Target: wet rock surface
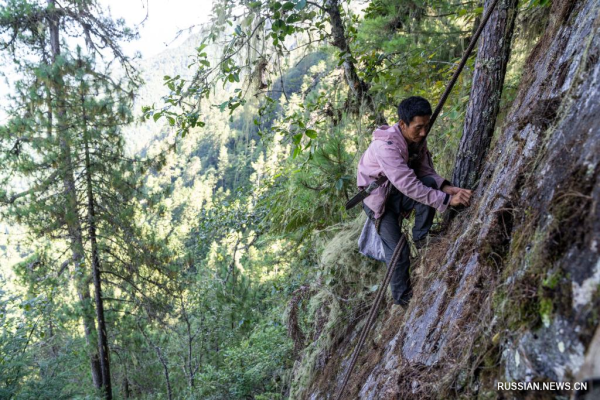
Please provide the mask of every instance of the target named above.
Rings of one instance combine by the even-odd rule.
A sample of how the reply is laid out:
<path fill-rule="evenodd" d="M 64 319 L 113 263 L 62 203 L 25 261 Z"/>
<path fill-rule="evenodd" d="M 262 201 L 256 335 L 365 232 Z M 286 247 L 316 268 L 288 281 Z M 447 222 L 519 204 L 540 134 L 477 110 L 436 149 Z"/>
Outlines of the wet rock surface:
<path fill-rule="evenodd" d="M 582 364 L 598 323 L 600 267 L 600 4 L 597 0 L 553 1 L 549 27 L 530 56 L 519 90 L 495 148 L 490 150 L 473 206 L 459 216 L 446 236 L 446 241 L 429 250 L 415 272 L 415 295 L 407 312 L 389 305 L 383 310 L 358 362 L 344 398 L 381 399 L 480 397 L 498 398 L 495 381 L 572 381 Z M 358 334 L 352 329 L 313 381 L 307 399 L 333 398 L 342 380 Z M 519 398 L 523 394 L 504 393 L 505 398 Z"/>

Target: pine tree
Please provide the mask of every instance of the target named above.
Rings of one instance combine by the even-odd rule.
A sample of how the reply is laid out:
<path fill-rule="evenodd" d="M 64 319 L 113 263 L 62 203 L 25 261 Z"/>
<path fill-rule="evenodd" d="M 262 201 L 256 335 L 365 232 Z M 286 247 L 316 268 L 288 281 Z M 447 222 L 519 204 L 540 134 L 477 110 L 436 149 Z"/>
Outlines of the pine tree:
<path fill-rule="evenodd" d="M 77 121 L 87 121 L 83 114 L 88 93 L 79 96 L 68 86 L 81 77 L 83 64 L 80 53 L 76 61 L 71 58 L 61 38 L 61 32 L 73 27 L 81 32 L 93 53 L 109 47 L 124 66 L 131 83 L 136 81 L 128 59 L 119 51 L 118 40 L 132 38 L 134 34 L 120 24 L 103 17 L 95 1 L 69 1 L 58 4 L 53 0 L 48 0 L 47 4 L 15 0 L 8 3 L 1 9 L 0 30 L 13 34 L 2 45 L 15 60 L 16 68 L 24 78 L 17 86 L 17 93 L 13 99 L 14 105 L 9 113 L 11 119 L 0 131 L 3 187 L 13 187 L 9 192 L 0 193 L 6 215 L 30 227 L 33 234 L 58 239 L 66 238 L 69 244 L 86 339 L 90 345 L 96 336 L 89 284 L 90 271 L 86 266 L 86 245 L 83 214 L 87 210 L 88 236 L 95 237 L 96 227 L 93 192 L 81 192 L 79 185 L 83 175 L 88 189 L 92 182 L 90 151 L 86 154 L 81 151 L 91 140 Z M 95 276 L 95 300 L 100 330 L 100 359 L 97 350 L 91 349 L 89 353 L 93 380 L 96 387 L 103 388 L 106 398 L 111 397 L 108 355 L 102 311 L 100 276 Z M 108 95 L 107 85 L 113 85 L 110 90 L 130 94 L 106 74 L 93 73 L 93 82 L 104 83 L 104 95 Z M 97 140 L 95 150 L 103 153 L 106 148 L 123 145 L 113 137 L 107 141 Z M 120 125 L 114 117 L 109 117 L 93 132 L 102 132 Z M 96 243 L 92 248 L 94 271 L 99 272 Z M 99 111 L 113 114 L 113 105 L 105 102 Z M 87 193 L 87 209 L 81 206 L 81 193 Z M 121 101 L 117 116 L 123 117 L 125 109 Z M 88 155 L 87 169 L 81 167 L 84 155 Z M 25 190 L 15 191 L 14 183 L 22 186 Z M 108 160 L 104 160 L 107 166 L 115 166 Z M 28 57 L 19 57 L 26 52 L 30 53 Z M 120 122 L 130 122 L 127 117 Z M 78 101 L 84 102 L 78 109 Z M 86 67 L 93 65 L 85 61 Z"/>

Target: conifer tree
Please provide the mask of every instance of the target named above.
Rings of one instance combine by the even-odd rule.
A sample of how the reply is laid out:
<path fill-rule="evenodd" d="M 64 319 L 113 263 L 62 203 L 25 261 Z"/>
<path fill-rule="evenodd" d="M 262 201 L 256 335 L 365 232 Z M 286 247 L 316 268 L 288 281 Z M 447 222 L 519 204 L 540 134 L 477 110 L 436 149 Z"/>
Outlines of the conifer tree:
<path fill-rule="evenodd" d="M 83 66 L 79 53 L 76 63 L 70 56 L 61 35 L 66 29 L 74 29 L 80 32 L 92 53 L 109 48 L 114 56 L 120 60 L 131 82 L 137 81 L 131 65 L 119 48 L 118 40 L 131 39 L 135 35 L 121 24 L 105 17 L 95 1 L 69 1 L 58 3 L 54 0 L 49 0 L 46 4 L 38 1 L 12 0 L 0 9 L 0 32 L 9 34 L 0 46 L 13 58 L 17 71 L 24 77 L 18 85 L 13 107 L 9 112 L 11 119 L 0 131 L 3 187 L 13 187 L 0 193 L 7 215 L 29 226 L 35 235 L 67 239 L 71 252 L 71 257 L 87 343 L 94 343 L 97 333 L 94 327 L 93 309 L 89 287 L 89 270 L 86 265 L 86 246 L 81 192 L 78 186 L 84 176 L 89 188 L 92 176 L 90 162 L 86 171 L 80 164 L 85 159 L 81 139 L 89 145 L 89 137 L 83 133 L 83 127 L 73 121 L 87 121 L 83 114 L 88 94 L 76 97 L 77 91 L 69 92 L 69 79 L 73 85 Z M 100 342 L 100 359 L 97 350 L 91 349 L 89 353 L 93 380 L 96 387 L 103 388 L 106 398 L 111 398 L 109 367 L 105 333 L 101 327 Z M 88 233 L 94 238 L 95 222 L 92 197 L 87 190 Z M 95 73 L 92 78 L 94 82 L 113 85 L 111 90 L 123 91 L 123 87 L 115 83 L 105 74 Z M 100 278 L 95 278 L 96 311 L 99 317 L 102 313 Z M 114 138 L 105 142 L 97 141 L 98 145 L 94 150 L 101 154 L 110 146 L 122 146 L 122 140 L 116 143 Z M 116 119 L 108 119 L 98 132 L 114 128 Z M 109 114 L 113 112 L 113 104 L 105 103 L 99 111 Z M 99 326 L 104 325 L 103 318 L 97 318 Z M 83 101 L 82 107 L 77 108 L 78 100 Z M 19 185 L 25 190 L 15 190 Z"/>

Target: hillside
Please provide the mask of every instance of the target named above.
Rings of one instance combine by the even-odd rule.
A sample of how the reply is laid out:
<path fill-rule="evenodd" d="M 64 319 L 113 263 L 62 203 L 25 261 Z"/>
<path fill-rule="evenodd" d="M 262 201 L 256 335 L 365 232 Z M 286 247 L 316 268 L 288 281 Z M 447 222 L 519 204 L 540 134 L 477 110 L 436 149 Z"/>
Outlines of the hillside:
<path fill-rule="evenodd" d="M 360 359 L 346 391 L 346 398 L 375 399 L 476 398 L 497 398 L 496 382 L 543 382 L 580 381 L 593 378 L 580 370 L 588 353 L 597 373 L 599 360 L 591 352 L 591 343 L 598 326 L 600 270 L 597 241 L 600 227 L 599 188 L 600 42 L 600 9 L 595 1 L 555 1 L 546 30 L 526 61 L 527 69 L 495 147 L 489 153 L 481 183 L 475 194 L 476 204 L 458 216 L 441 243 L 422 255 L 415 272 L 418 277 L 413 301 L 407 312 L 386 303 Z M 350 325 L 344 324 L 332 345 L 316 356 L 325 363 L 314 367 L 310 385 L 303 388 L 301 398 L 313 399 L 332 398 L 339 387 L 364 319 L 359 319 Z M 358 238 L 360 224 L 352 224 L 339 233 L 346 238 Z M 506 398 L 525 398 L 528 391 L 505 392 Z M 547 392 L 530 398 L 555 398 L 556 393 Z M 306 358 L 304 363 L 317 362 Z"/>

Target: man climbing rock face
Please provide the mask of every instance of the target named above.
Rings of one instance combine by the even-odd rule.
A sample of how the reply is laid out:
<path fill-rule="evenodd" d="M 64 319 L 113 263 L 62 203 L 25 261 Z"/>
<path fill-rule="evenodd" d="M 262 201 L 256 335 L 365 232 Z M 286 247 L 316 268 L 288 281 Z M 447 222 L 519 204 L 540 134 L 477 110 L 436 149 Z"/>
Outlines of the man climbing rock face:
<path fill-rule="evenodd" d="M 363 200 L 363 208 L 369 218 L 375 222 L 384 247 L 385 261 L 389 265 L 393 252 L 401 237 L 401 223 L 403 216 L 409 214 L 412 209 L 416 210 L 415 222 L 412 232 L 413 240 L 418 249 L 426 245 L 436 209 L 442 213 L 448 206 L 469 205 L 472 191 L 452 186 L 448 181 L 438 175 L 434 169 L 431 155 L 427 148 L 426 141 L 428 126 L 432 111 L 430 103 L 425 98 L 414 96 L 403 100 L 398 107 L 399 122 L 392 126 L 381 126 L 373 132 L 373 140 L 359 161 L 357 176 L 357 184 L 362 190 L 383 174 L 388 179 Z M 404 246 L 390 282 L 394 303 L 406 307 L 412 295 L 409 271 L 409 246 Z"/>

